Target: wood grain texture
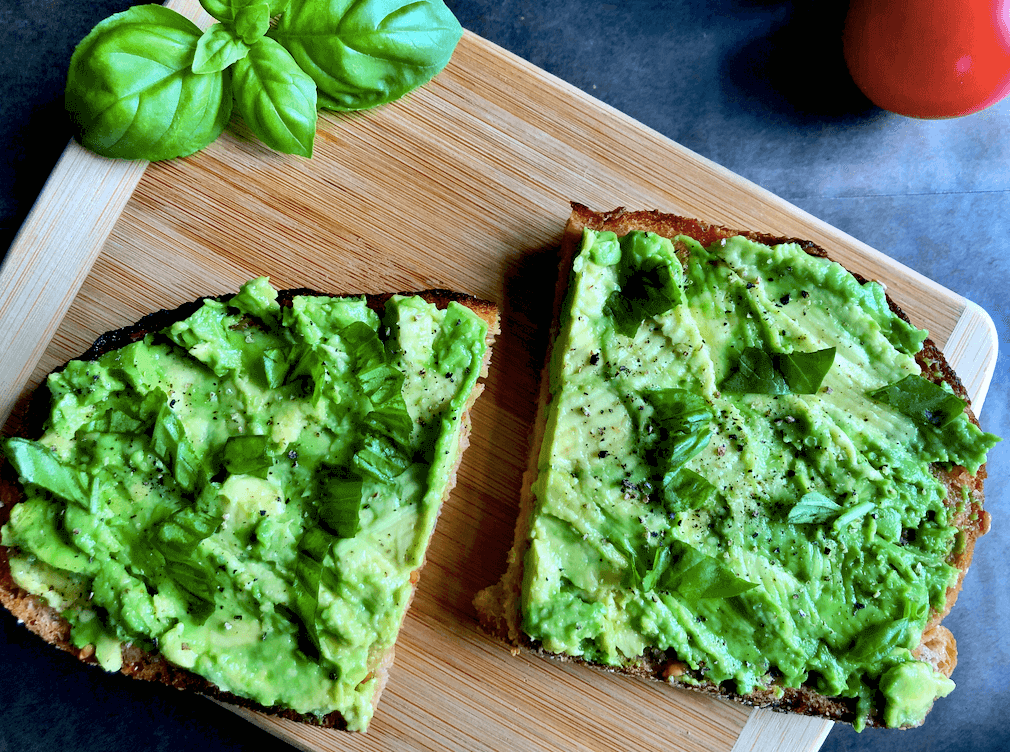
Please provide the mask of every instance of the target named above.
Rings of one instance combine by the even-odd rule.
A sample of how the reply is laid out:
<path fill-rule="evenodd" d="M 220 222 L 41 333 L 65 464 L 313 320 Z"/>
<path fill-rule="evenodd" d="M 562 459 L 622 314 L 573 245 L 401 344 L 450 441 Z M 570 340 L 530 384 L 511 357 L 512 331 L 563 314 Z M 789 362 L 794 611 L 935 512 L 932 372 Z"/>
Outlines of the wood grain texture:
<path fill-rule="evenodd" d="M 231 292 L 250 277 L 265 274 L 279 287 L 307 286 L 334 292 L 370 292 L 448 287 L 499 302 L 504 319 L 485 393 L 474 410 L 471 443 L 432 542 L 420 587 L 398 642 L 396 666 L 367 736 L 314 729 L 242 711 L 242 715 L 304 750 L 387 749 L 491 750 L 678 749 L 701 752 L 818 748 L 830 724 L 764 713 L 689 692 L 511 653 L 479 632 L 470 601 L 479 589 L 499 579 L 509 549 L 547 337 L 559 242 L 572 199 L 600 210 L 623 206 L 683 213 L 719 223 L 814 240 L 853 270 L 884 282 L 915 323 L 929 328 L 939 345 L 947 344 L 974 397 L 983 396 L 994 368 L 995 338 L 989 317 L 964 299 L 468 32 L 447 69 L 428 86 L 391 105 L 362 114 L 322 116 L 312 161 L 267 151 L 238 122 L 218 142 L 192 158 L 149 165 L 134 190 L 127 176 L 84 177 L 58 172 L 15 246 L 0 278 L 0 334 L 16 328 L 20 344 L 5 346 L 2 379 L 4 411 L 54 367 L 83 351 L 98 334 L 205 294 Z M 79 254 L 60 257 L 58 245 L 77 232 L 88 235 Z M 181 0 L 176 6 L 191 13 L 196 0 Z M 19 272 L 25 260 L 37 264 L 33 273 Z"/>
<path fill-rule="evenodd" d="M 71 141 L 56 165 L 42 193 L 20 229 L 0 269 L 0 368 L 0 422 L 6 421 L 22 387 L 27 381 L 93 264 L 127 200 L 144 172 L 146 163 L 100 159 Z M 81 225 L 77 220 L 87 217 L 87 224 Z"/>

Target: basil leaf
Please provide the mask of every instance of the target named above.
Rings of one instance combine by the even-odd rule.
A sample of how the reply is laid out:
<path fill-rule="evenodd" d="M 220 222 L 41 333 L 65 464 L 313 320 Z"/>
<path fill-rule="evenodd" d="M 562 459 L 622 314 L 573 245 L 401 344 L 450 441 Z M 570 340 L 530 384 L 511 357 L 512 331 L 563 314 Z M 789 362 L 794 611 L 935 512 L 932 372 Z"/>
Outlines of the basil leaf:
<path fill-rule="evenodd" d="M 247 55 L 249 51 L 249 47 L 242 39 L 237 37 L 234 31 L 219 23 L 213 25 L 206 30 L 198 41 L 193 60 L 192 69 L 195 73 L 201 74 L 221 71 Z"/>
<path fill-rule="evenodd" d="M 428 81 L 446 66 L 462 34 L 462 27 L 441 0 L 333 0 L 323 3 L 312 0 L 292 0 L 269 34 L 291 52 L 300 67 L 314 80 L 322 95 L 319 100 L 327 108 L 342 110 L 359 110 L 392 101 Z"/>
<path fill-rule="evenodd" d="M 402 445 L 389 436 L 374 430 L 365 430 L 360 449 L 355 453 L 352 461 L 355 468 L 363 473 L 381 481 L 389 482 L 409 467 L 413 460 Z"/>
<path fill-rule="evenodd" d="M 224 72 L 197 74 L 191 69 L 201 32 L 196 25 L 178 13 L 158 5 L 140 5 L 114 15 L 96 25 L 74 51 L 68 72 L 65 101 L 81 145 L 103 156 L 128 159 L 162 160 L 192 154 L 218 138 L 230 118 L 232 102 L 229 79 Z"/>
<path fill-rule="evenodd" d="M 647 592 L 654 590 L 674 593 L 688 601 L 710 598 L 729 598 L 751 590 L 757 585 L 737 576 L 727 567 L 714 558 L 702 553 L 688 544 L 675 539 L 667 545 L 653 549 L 651 564 L 643 570 L 641 560 L 625 541 L 620 541 L 618 547 L 629 560 L 628 582 L 631 586 Z"/>
<path fill-rule="evenodd" d="M 706 447 L 711 437 L 709 425 L 713 417 L 712 409 L 706 400 L 701 396 L 680 388 L 672 388 L 645 393 L 644 398 L 654 409 L 652 420 L 645 428 L 643 443 L 648 444 L 651 438 L 654 446 L 651 451 L 653 465 L 665 468 L 664 474 L 676 471 Z"/>
<path fill-rule="evenodd" d="M 224 446 L 223 455 L 223 465 L 230 473 L 263 476 L 272 467 L 273 463 L 271 456 L 267 453 L 268 437 L 261 435 L 250 435 L 246 436 L 232 436 L 228 438 Z"/>
<path fill-rule="evenodd" d="M 234 65 L 232 73 L 236 109 L 253 132 L 268 146 L 278 151 L 311 158 L 316 126 L 316 87 L 311 78 L 301 70 L 290 54 L 276 41 L 265 37 L 250 48 L 248 54 Z"/>
<path fill-rule="evenodd" d="M 789 389 L 785 379 L 775 366 L 772 356 L 759 347 L 746 347 L 739 357 L 735 366 L 719 385 L 719 391 L 726 393 L 744 393 L 774 395 L 789 394 Z"/>
<path fill-rule="evenodd" d="M 908 631 L 926 618 L 928 604 L 923 599 L 918 606 L 913 605 L 912 597 L 904 603 L 902 617 L 889 621 L 883 621 L 862 630 L 855 640 L 851 653 L 854 659 L 863 662 L 877 662 L 885 658 L 897 647 L 913 647 L 907 643 L 913 635 Z"/>
<path fill-rule="evenodd" d="M 652 563 L 649 569 L 641 576 L 640 585 L 643 591 L 648 592 L 653 591 L 656 587 L 661 576 L 665 572 L 669 566 L 671 558 L 671 550 L 667 547 L 660 547 L 655 550 Z"/>
<path fill-rule="evenodd" d="M 664 504 L 668 511 L 672 511 L 687 509 L 699 509 L 706 505 L 716 492 L 716 487 L 704 477 L 686 467 L 682 467 L 678 470 L 664 475 L 662 488 Z"/>
<path fill-rule="evenodd" d="M 350 538 L 357 534 L 360 527 L 360 512 L 362 497 L 363 483 L 360 478 L 330 478 L 325 481 L 321 490 L 321 499 L 319 507 L 320 521 L 327 529 L 339 538 Z"/>
<path fill-rule="evenodd" d="M 154 544 L 158 552 L 164 557 L 165 565 L 164 573 L 183 591 L 187 601 L 187 611 L 199 621 L 205 621 L 213 612 L 215 595 L 213 574 L 204 563 L 203 559 L 195 555 L 196 549 L 202 541 L 214 534 L 220 527 L 223 521 L 220 509 L 202 510 L 195 507 L 190 507 L 173 514 L 158 529 Z"/>
<path fill-rule="evenodd" d="M 288 351 L 280 348 L 271 348 L 264 351 L 262 358 L 262 366 L 267 386 L 272 389 L 276 389 L 284 383 L 290 368 L 290 362 L 288 358 Z"/>
<path fill-rule="evenodd" d="M 774 354 L 773 359 L 778 370 L 782 375 L 791 393 L 796 394 L 816 394 L 824 378 L 832 366 L 836 352 L 835 346 L 817 351 L 781 353 Z"/>
<path fill-rule="evenodd" d="M 899 381 L 868 393 L 869 397 L 890 406 L 918 423 L 939 428 L 945 426 L 963 413 L 966 403 L 956 395 L 948 391 L 941 386 L 917 375 L 909 375 Z"/>
<path fill-rule="evenodd" d="M 266 5 L 266 14 L 268 22 L 270 17 L 280 14 L 287 8 L 288 0 L 200 0 L 201 6 L 212 16 L 219 21 L 236 23 L 237 26 L 240 18 L 245 15 L 258 15 L 263 12 L 257 6 Z"/>
<path fill-rule="evenodd" d="M 615 328 L 620 334 L 633 337 L 644 320 L 663 314 L 675 305 L 676 299 L 665 293 L 671 279 L 669 266 L 660 266 L 648 271 L 640 271 L 631 276 L 627 283 L 608 297 L 604 310 L 614 321 Z"/>
<path fill-rule="evenodd" d="M 720 391 L 727 393 L 740 393 L 773 395 L 796 394 L 815 394 L 834 361 L 836 351 L 834 347 L 811 352 L 769 353 L 760 347 L 747 346 L 740 355 L 735 365 L 719 385 Z"/>
<path fill-rule="evenodd" d="M 638 328 L 645 320 L 663 314 L 683 300 L 680 285 L 682 272 L 670 241 L 655 234 L 643 232 L 632 232 L 620 239 L 618 278 L 619 289 L 610 294 L 603 310 L 613 319 L 617 331 L 624 336 L 634 336 Z M 608 259 L 617 254 L 607 253 Z"/>
<path fill-rule="evenodd" d="M 79 472 L 63 464 L 54 451 L 40 443 L 17 437 L 11 437 L 3 444 L 4 452 L 24 483 L 32 484 L 45 489 L 61 499 L 74 502 L 85 508 L 89 508 L 89 496 L 86 490 L 84 479 Z"/>
<path fill-rule="evenodd" d="M 375 331 L 363 322 L 354 322 L 341 330 L 341 338 L 347 347 L 356 371 L 356 377 L 364 394 L 376 409 L 402 399 L 403 374 L 389 364 L 385 348 Z"/>
<path fill-rule="evenodd" d="M 409 467 L 413 460 L 410 442 L 413 425 L 402 394 L 404 376 L 389 364 L 386 350 L 375 331 L 364 322 L 354 322 L 341 330 L 341 337 L 348 349 L 362 391 L 373 408 L 365 415 L 360 448 L 355 452 L 352 463 L 356 471 L 384 482 L 389 482 Z"/>
<path fill-rule="evenodd" d="M 181 487 L 187 491 L 193 491 L 201 474 L 202 461 L 200 456 L 186 436 L 185 423 L 169 405 L 167 396 L 161 393 L 160 398 L 162 404 L 156 418 L 152 432 L 152 450 L 170 466 L 174 477 Z"/>
<path fill-rule="evenodd" d="M 812 491 L 804 494 L 788 513 L 787 522 L 795 524 L 818 524 L 826 522 L 834 518 L 841 511 L 842 507 L 821 493 Z"/>
<path fill-rule="evenodd" d="M 257 3 L 251 3 L 241 8 L 235 15 L 234 23 L 235 33 L 247 44 L 253 44 L 264 36 L 269 29 L 271 11 L 267 2 L 264 0 Z"/>
<path fill-rule="evenodd" d="M 308 640 L 307 644 L 300 643 L 300 647 L 310 658 L 319 659 L 319 641 L 316 617 L 319 605 L 319 593 L 325 573 L 323 564 L 336 540 L 334 536 L 319 527 L 312 527 L 304 533 L 298 544 L 297 558 L 295 563 L 294 614 L 301 623 Z"/>
<path fill-rule="evenodd" d="M 702 599 L 734 597 L 757 587 L 756 583 L 752 583 L 739 577 L 712 557 L 704 556 L 691 567 L 683 572 L 681 583 L 676 592 L 685 600 L 694 601 Z"/>

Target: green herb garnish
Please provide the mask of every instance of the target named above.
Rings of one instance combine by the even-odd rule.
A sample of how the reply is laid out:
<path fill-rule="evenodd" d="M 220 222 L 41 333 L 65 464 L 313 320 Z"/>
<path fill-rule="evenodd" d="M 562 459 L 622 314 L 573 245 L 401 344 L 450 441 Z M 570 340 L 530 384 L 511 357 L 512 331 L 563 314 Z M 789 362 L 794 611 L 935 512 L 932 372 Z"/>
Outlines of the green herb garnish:
<path fill-rule="evenodd" d="M 773 395 L 796 394 L 813 394 L 818 391 L 823 380 L 833 364 L 836 348 L 832 347 L 810 352 L 770 353 L 761 348 L 750 346 L 744 349 L 734 366 L 719 385 L 720 392 L 729 393 L 743 393 Z"/>
<path fill-rule="evenodd" d="M 792 507 L 787 517 L 787 522 L 797 524 L 817 524 L 826 522 L 832 519 L 841 512 L 842 507 L 821 493 L 815 492 L 808 492 L 802 496 L 798 502 Z"/>
<path fill-rule="evenodd" d="M 189 155 L 212 143 L 224 129 L 235 109 L 257 137 L 276 151 L 311 157 L 318 109 L 358 110 L 393 101 L 426 82 L 445 67 L 462 35 L 462 27 L 440 0 L 200 0 L 205 10 L 218 21 L 205 31 L 174 10 L 157 5 L 138 5 L 101 21 L 77 47 L 70 61 L 65 102 L 82 145 L 103 156 L 154 161 Z"/>
<path fill-rule="evenodd" d="M 964 411 L 966 403 L 956 395 L 937 384 L 917 375 L 909 375 L 899 381 L 868 393 L 869 397 L 892 407 L 918 423 L 939 428 L 948 424 Z"/>

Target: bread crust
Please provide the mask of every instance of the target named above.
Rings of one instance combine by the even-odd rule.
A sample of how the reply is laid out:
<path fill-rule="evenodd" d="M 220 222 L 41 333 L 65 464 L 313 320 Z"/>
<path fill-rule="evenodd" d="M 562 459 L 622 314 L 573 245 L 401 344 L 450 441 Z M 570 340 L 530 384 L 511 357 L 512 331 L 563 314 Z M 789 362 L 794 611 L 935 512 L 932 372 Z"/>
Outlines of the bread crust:
<path fill-rule="evenodd" d="M 127 676 L 200 693 L 223 702 L 299 722 L 327 728 L 346 729 L 346 720 L 338 710 L 321 717 L 278 706 L 266 706 L 223 690 L 201 676 L 171 663 L 158 653 L 149 652 L 134 644 L 125 644 L 122 649 L 123 665 L 120 671 Z M 71 641 L 70 624 L 42 600 L 18 587 L 11 574 L 7 548 L 0 544 L 0 602 L 31 631 L 52 645 L 75 656 L 84 663 L 97 665 L 93 645 L 78 650 Z M 231 294 L 197 299 L 170 310 L 162 310 L 149 314 L 134 324 L 102 334 L 77 360 L 93 360 L 108 352 L 124 347 L 191 315 L 208 299 L 227 301 Z M 494 342 L 500 331 L 499 311 L 495 303 L 444 289 L 399 294 L 419 297 L 443 310 L 453 301 L 468 307 L 487 324 L 486 349 L 480 372 L 481 379 L 487 376 Z M 0 528 L 7 523 L 13 508 L 22 498 L 16 474 L 4 458 L 0 457 Z M 49 410 L 49 394 L 44 382 L 32 396 L 22 434 L 27 438 L 39 437 Z M 445 503 L 455 484 L 458 467 L 469 440 L 471 408 L 484 387 L 479 381 L 472 391 L 462 416 L 459 451 L 441 502 Z M 371 702 L 374 710 L 385 687 L 394 658 L 395 645 L 377 657 L 371 673 L 379 681 Z M 330 294 L 305 288 L 278 291 L 278 303 L 288 307 L 296 296 Z M 352 297 L 364 297 L 368 306 L 382 316 L 387 302 L 396 292 Z M 424 562 L 410 576 L 412 588 L 408 602 L 413 598 Z"/>
<path fill-rule="evenodd" d="M 550 398 L 547 358 L 541 380 L 541 389 L 528 466 L 525 472 L 513 545 L 508 555 L 507 570 L 499 582 L 479 592 L 474 601 L 482 626 L 491 634 L 511 644 L 514 653 L 524 649 L 552 659 L 582 663 L 611 672 L 639 676 L 730 699 L 743 704 L 851 723 L 857 720 L 855 699 L 820 695 L 810 687 L 766 689 L 741 696 L 725 686 L 705 682 L 699 673 L 691 678 L 700 683 L 684 683 L 678 679 L 691 673 L 673 652 L 653 651 L 635 665 L 614 667 L 548 652 L 521 630 L 521 590 L 531 514 L 536 502 L 531 487 L 536 478 L 539 451 L 544 434 Z M 669 237 L 688 235 L 706 246 L 728 237 L 742 236 L 767 245 L 795 243 L 810 255 L 829 259 L 828 253 L 811 241 L 725 227 L 696 219 L 653 211 L 628 211 L 622 208 L 599 213 L 575 202 L 562 239 L 560 271 L 550 341 L 555 340 L 572 262 L 578 251 L 584 229 L 613 232 L 619 236 L 638 229 Z M 964 545 L 947 559 L 958 571 L 957 581 L 947 589 L 945 607 L 932 613 L 914 655 L 949 677 L 956 663 L 956 643 L 952 634 L 940 624 L 957 599 L 978 538 L 989 530 L 990 519 L 983 507 L 984 464 L 973 477 L 965 468 L 932 466 L 932 472 L 947 489 L 946 507 L 954 512 L 963 489 L 968 489 L 968 501 L 952 523 L 963 532 Z M 967 391 L 934 342 L 927 339 L 916 359 L 924 376 L 937 383 L 945 382 L 968 403 Z M 891 310 L 906 322 L 912 323 L 890 296 L 886 297 Z M 867 720 L 867 726 L 885 726 L 880 712 Z M 972 423 L 979 424 L 969 405 L 965 409 Z M 866 278 L 853 274 L 862 283 Z"/>

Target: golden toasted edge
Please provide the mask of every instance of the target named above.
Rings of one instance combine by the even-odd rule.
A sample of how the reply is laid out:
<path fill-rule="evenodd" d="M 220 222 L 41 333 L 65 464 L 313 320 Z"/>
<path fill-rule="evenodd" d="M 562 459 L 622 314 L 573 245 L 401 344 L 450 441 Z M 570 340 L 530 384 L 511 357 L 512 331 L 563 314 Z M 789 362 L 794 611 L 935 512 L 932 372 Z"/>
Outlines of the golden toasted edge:
<path fill-rule="evenodd" d="M 822 696 L 809 687 L 770 689 L 741 695 L 713 683 L 697 685 L 677 681 L 689 671 L 674 655 L 657 653 L 632 666 L 617 668 L 547 652 L 522 632 L 521 595 L 524 556 L 527 548 L 530 519 L 536 500 L 532 493 L 550 398 L 548 371 L 550 354 L 544 367 L 529 464 L 525 473 L 513 545 L 507 557 L 507 570 L 499 582 L 479 592 L 473 602 L 484 630 L 510 644 L 515 654 L 522 648 L 553 659 L 588 664 L 607 671 L 651 678 L 701 692 L 722 696 L 744 704 L 850 723 L 856 720 L 855 700 Z M 767 245 L 795 243 L 810 255 L 828 258 L 828 253 L 811 241 L 729 228 L 695 219 L 656 211 L 628 211 L 622 208 L 598 213 L 575 202 L 562 239 L 560 271 L 551 332 L 551 344 L 556 336 L 571 267 L 585 228 L 622 235 L 633 230 L 644 230 L 668 237 L 687 234 L 706 246 L 726 237 L 742 236 Z M 947 560 L 959 570 L 957 580 L 947 591 L 944 610 L 933 612 L 914 654 L 949 677 L 956 663 L 956 643 L 950 631 L 940 624 L 956 600 L 972 558 L 976 539 L 989 530 L 989 515 L 984 509 L 983 483 L 987 473 L 984 464 L 974 476 L 958 466 L 948 470 L 934 464 L 933 473 L 947 488 L 946 506 L 954 512 L 964 487 L 969 492 L 969 501 L 952 522 L 963 532 L 963 547 Z M 928 338 L 917 358 L 924 376 L 936 382 L 947 382 L 959 396 L 968 401 L 964 387 L 938 347 Z M 888 295 L 887 301 L 893 312 L 908 323 L 908 317 Z M 870 716 L 867 725 L 884 726 L 882 716 Z M 969 405 L 965 408 L 971 421 L 978 422 Z M 862 283 L 866 279 L 852 272 Z"/>
<path fill-rule="evenodd" d="M 338 711 L 319 717 L 276 706 L 269 707 L 222 690 L 199 675 L 170 663 L 157 653 L 151 653 L 131 644 L 123 646 L 122 673 L 133 678 L 162 683 L 179 689 L 195 691 L 226 703 L 299 722 L 327 728 L 346 729 L 346 720 Z M 39 598 L 23 590 L 14 583 L 9 566 L 7 547 L 0 545 L 0 603 L 31 631 L 53 646 L 72 654 L 85 663 L 97 665 L 92 645 L 79 650 L 70 641 L 70 624 Z M 102 334 L 78 360 L 92 360 L 104 353 L 124 346 L 191 314 L 207 298 L 202 298 L 171 310 L 154 312 L 133 325 Z M 431 289 L 402 295 L 419 297 L 441 309 L 445 308 L 453 301 L 466 306 L 487 324 L 486 348 L 480 373 L 482 379 L 488 375 L 494 341 L 500 332 L 499 309 L 494 303 L 464 294 L 442 289 Z M 0 457 L 0 528 L 8 521 L 12 508 L 21 498 L 17 477 L 7 462 Z M 462 417 L 457 456 L 441 501 L 447 500 L 456 482 L 457 472 L 468 443 L 471 424 L 470 412 L 484 385 L 479 381 L 470 395 Z M 374 657 L 373 676 L 378 679 L 372 702 L 374 712 L 388 679 L 395 652 L 395 644 Z M 38 433 L 48 409 L 48 392 L 43 387 L 37 393 L 24 433 Z M 287 306 L 296 295 L 327 295 L 321 292 L 302 288 L 279 291 L 278 301 Z M 386 303 L 396 292 L 365 296 L 370 308 L 381 313 Z M 415 593 L 424 561 L 411 574 L 412 587 L 405 614 Z"/>

